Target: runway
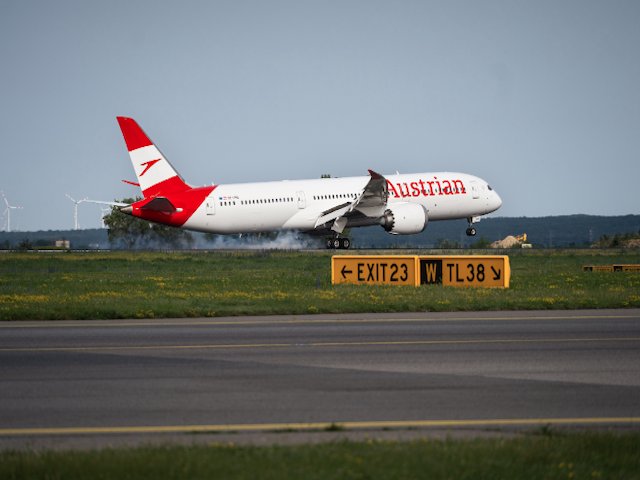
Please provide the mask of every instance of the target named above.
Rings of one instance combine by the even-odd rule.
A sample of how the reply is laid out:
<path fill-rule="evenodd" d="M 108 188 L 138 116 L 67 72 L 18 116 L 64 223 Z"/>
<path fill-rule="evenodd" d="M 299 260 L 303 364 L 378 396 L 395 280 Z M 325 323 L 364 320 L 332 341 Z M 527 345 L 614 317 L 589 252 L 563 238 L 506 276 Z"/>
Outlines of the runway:
<path fill-rule="evenodd" d="M 9 322 L 0 324 L 0 445 L 5 447 L 25 436 L 181 433 L 197 431 L 261 431 L 289 428 L 317 428 L 336 422 L 350 428 L 486 428 L 497 425 L 533 426 L 546 423 L 640 426 L 640 310 L 630 310 L 332 315 L 64 322 Z"/>

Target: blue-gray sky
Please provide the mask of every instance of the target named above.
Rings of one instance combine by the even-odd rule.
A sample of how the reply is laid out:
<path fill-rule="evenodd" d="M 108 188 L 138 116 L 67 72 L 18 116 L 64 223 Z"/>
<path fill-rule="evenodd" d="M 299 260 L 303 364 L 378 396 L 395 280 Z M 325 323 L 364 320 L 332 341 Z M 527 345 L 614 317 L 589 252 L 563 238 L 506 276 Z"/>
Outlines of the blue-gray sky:
<path fill-rule="evenodd" d="M 315 1 L 24 1 L 0 0 L 0 187 L 12 203 L 25 209 L 12 212 L 12 230 L 66 229 L 73 228 L 73 205 L 65 196 L 106 200 L 134 196 L 140 191 L 120 180 L 136 180 L 115 116 L 133 116 L 183 176 L 192 184 L 229 183 L 268 180 L 364 175 L 369 168 L 384 173 L 396 172 L 459 171 L 479 175 L 500 193 L 504 206 L 493 216 L 538 216 L 572 214 L 620 215 L 640 212 L 640 1 L 628 1 Z M 97 205 L 79 204 L 79 223 L 86 228 L 98 228 L 101 212 Z"/>

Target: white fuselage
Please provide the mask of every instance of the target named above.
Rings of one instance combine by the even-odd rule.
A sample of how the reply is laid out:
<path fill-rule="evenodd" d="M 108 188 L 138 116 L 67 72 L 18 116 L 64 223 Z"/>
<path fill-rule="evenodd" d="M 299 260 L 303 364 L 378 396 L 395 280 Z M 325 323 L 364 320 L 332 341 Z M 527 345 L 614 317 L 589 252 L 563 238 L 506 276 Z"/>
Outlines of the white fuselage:
<path fill-rule="evenodd" d="M 332 208 L 355 200 L 370 180 L 369 176 L 356 177 L 218 185 L 181 228 L 221 234 L 246 233 L 284 229 L 313 230 L 316 222 L 320 214 Z M 449 172 L 394 175 L 386 176 L 389 193 L 387 205 L 404 202 L 420 204 L 426 208 L 429 221 L 469 218 L 486 214 L 497 210 L 502 204 L 500 197 L 484 180 L 468 174 Z M 355 207 L 365 215 L 374 217 L 382 213 L 366 207 Z"/>

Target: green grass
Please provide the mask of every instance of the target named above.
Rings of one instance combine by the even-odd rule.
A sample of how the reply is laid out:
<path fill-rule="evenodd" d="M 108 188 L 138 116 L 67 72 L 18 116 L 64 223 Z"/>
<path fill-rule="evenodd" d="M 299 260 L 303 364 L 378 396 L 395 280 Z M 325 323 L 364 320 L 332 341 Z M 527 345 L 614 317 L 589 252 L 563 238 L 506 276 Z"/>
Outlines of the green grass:
<path fill-rule="evenodd" d="M 336 285 L 330 283 L 330 252 L 190 252 L 174 253 L 152 252 L 63 253 L 7 253 L 0 255 L 0 320 L 108 319 L 174 317 L 207 317 L 237 315 L 436 311 L 603 308 L 640 307 L 640 273 L 582 272 L 582 265 L 640 264 L 638 251 L 620 250 L 586 252 L 519 250 L 509 253 L 512 267 L 511 287 L 507 289 L 483 289 L 430 286 L 415 287 Z"/>
<path fill-rule="evenodd" d="M 323 479 L 501 479 L 505 478 L 576 479 L 598 478 L 631 480 L 640 478 L 640 433 L 630 433 L 621 435 L 589 433 L 557 436 L 534 436 L 512 439 L 438 440 L 419 440 L 408 442 L 379 441 L 357 442 L 340 441 L 316 445 L 278 446 L 241 446 L 213 443 L 208 446 L 147 446 L 130 449 L 107 449 L 95 451 L 0 452 L 0 478 L 7 479 L 179 479 L 203 478 L 220 479 Z"/>

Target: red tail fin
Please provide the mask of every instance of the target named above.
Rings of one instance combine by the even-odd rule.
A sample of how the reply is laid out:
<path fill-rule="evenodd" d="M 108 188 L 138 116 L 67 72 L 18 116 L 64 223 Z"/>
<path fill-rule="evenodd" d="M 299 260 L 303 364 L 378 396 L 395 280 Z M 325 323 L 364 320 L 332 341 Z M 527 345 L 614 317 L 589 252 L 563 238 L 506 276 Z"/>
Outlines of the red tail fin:
<path fill-rule="evenodd" d="M 124 117 L 117 117 L 121 130 L 131 158 L 134 169 L 145 198 L 191 189 L 191 188 L 162 154 L 145 133 L 133 119 Z"/>

